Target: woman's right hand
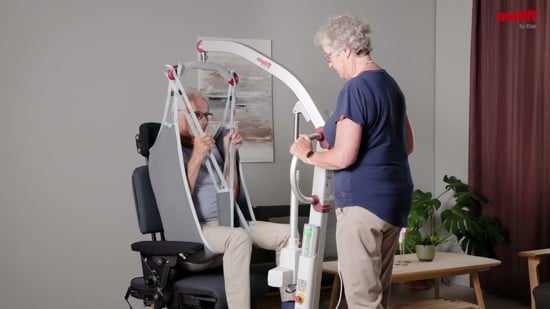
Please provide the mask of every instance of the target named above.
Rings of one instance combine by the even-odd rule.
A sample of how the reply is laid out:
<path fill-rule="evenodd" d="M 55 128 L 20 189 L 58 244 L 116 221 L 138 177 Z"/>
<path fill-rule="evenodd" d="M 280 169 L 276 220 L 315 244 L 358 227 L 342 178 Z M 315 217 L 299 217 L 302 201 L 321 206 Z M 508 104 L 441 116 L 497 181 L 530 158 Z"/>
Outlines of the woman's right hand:
<path fill-rule="evenodd" d="M 302 134 L 301 134 L 294 142 L 290 147 L 289 151 L 292 155 L 297 157 L 299 159 L 304 162 L 307 162 L 307 153 L 312 150 L 312 143 L 308 135 Z"/>

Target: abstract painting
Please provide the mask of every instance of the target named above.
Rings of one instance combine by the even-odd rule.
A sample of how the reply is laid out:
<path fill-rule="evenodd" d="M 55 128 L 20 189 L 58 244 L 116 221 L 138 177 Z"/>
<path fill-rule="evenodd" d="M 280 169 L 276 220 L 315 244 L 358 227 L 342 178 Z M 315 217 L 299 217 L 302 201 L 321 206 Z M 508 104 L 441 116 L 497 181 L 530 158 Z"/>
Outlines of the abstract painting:
<path fill-rule="evenodd" d="M 235 119 L 240 132 L 245 140 L 239 150 L 241 162 L 274 162 L 274 156 L 272 90 L 272 75 L 242 57 L 231 53 L 209 51 L 207 57 L 208 62 L 216 63 L 228 69 L 237 73 L 239 80 L 236 90 L 236 110 Z M 213 71 L 198 70 L 198 86 L 200 91 L 208 97 L 210 104 L 210 110 L 214 115 L 209 125 L 209 132 L 214 132 L 220 125 L 223 118 L 227 97 L 228 84 L 220 75 Z M 238 42 L 251 47 L 268 57 L 271 57 L 271 40 L 222 38 L 199 37 L 198 40 L 224 40 Z"/>

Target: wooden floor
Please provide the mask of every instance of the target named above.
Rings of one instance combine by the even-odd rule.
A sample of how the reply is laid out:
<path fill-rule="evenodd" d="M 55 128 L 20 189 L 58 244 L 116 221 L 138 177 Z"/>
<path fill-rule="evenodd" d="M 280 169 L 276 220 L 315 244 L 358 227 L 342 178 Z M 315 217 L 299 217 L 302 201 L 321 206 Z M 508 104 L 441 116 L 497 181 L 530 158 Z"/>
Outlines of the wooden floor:
<path fill-rule="evenodd" d="M 426 306 L 414 306 L 408 308 L 430 308 L 428 305 L 434 294 L 433 287 L 424 291 L 411 291 L 406 289 L 400 284 L 392 284 L 391 305 L 392 308 L 403 308 L 404 305 L 423 301 Z M 467 302 L 475 303 L 475 294 L 472 288 L 461 285 L 451 284 L 449 285 L 442 285 L 441 290 L 441 297 L 448 299 L 454 299 Z M 494 308 L 499 309 L 530 309 L 529 304 L 519 302 L 506 298 L 502 296 L 484 292 L 484 299 L 486 308 L 490 309 Z M 257 309 L 277 309 L 281 307 L 279 294 L 275 292 L 269 294 L 258 303 Z M 320 300 L 320 309 L 328 309 L 328 305 L 330 296 L 330 288 L 322 288 Z M 346 309 L 348 308 L 343 299 L 338 309 Z M 447 304 L 457 305 L 461 302 L 456 302 Z M 460 308 L 469 308 L 467 306 L 457 307 Z M 475 306 L 470 306 L 470 308 L 475 308 Z M 453 307 L 445 307 L 448 308 L 455 308 Z"/>

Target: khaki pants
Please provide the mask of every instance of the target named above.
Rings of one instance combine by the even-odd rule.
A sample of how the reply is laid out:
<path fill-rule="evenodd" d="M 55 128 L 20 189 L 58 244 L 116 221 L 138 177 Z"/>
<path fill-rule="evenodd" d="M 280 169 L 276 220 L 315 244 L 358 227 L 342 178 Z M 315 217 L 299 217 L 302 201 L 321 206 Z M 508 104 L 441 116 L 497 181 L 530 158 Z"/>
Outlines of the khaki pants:
<path fill-rule="evenodd" d="M 261 248 L 276 251 L 276 263 L 279 264 L 279 253 L 281 249 L 285 247 L 289 239 L 290 233 L 288 224 L 282 224 L 260 221 L 249 222 L 249 226 L 251 231 L 251 239 L 244 229 L 224 226 L 219 226 L 217 221 L 202 223 L 202 230 L 205 237 L 212 250 L 223 253 L 223 265 L 224 279 L 227 301 L 229 309 L 243 309 L 250 308 L 250 262 L 253 241 Z M 281 288 L 281 299 L 284 301 L 293 300 L 295 295 L 287 293 Z"/>
<path fill-rule="evenodd" d="M 347 304 L 350 309 L 361 308 L 388 308 L 393 261 L 399 236 L 400 229 L 382 220 L 372 213 L 364 208 L 355 206 L 336 208 L 337 225 L 336 230 L 336 239 L 339 265 Z"/>

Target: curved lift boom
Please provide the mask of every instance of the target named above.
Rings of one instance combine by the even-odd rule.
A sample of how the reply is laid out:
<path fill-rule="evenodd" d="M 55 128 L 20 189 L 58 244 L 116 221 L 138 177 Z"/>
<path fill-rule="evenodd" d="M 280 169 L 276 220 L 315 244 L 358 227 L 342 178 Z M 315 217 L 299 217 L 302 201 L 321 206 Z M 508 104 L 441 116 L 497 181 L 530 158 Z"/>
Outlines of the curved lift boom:
<path fill-rule="evenodd" d="M 330 208 L 331 183 L 332 173 L 319 167 L 314 168 L 312 191 L 312 197 L 307 197 L 301 193 L 296 182 L 298 173 L 296 169 L 297 158 L 293 157 L 291 164 L 290 178 L 291 188 L 291 212 L 290 216 L 291 236 L 288 246 L 281 252 L 280 265 L 268 272 L 268 285 L 276 287 L 285 287 L 296 291 L 296 303 L 295 308 L 301 309 L 306 308 L 310 309 L 319 308 L 319 302 L 322 267 L 325 248 L 326 230 Z M 317 129 L 321 129 L 325 123 L 323 118 L 307 91 L 294 75 L 282 66 L 266 56 L 252 48 L 238 42 L 218 40 L 198 40 L 197 45 L 197 50 L 201 55 L 201 59 L 205 60 L 207 52 L 224 52 L 234 54 L 244 58 L 276 77 L 291 89 L 298 99 L 293 111 L 295 115 L 295 138 L 299 135 L 298 121 L 300 114 Z M 310 210 L 309 221 L 304 228 L 302 248 L 298 248 L 299 240 L 297 233 L 298 199 L 311 205 Z M 322 140 L 322 136 L 315 134 L 310 138 Z M 324 150 L 316 147 L 319 152 Z"/>

